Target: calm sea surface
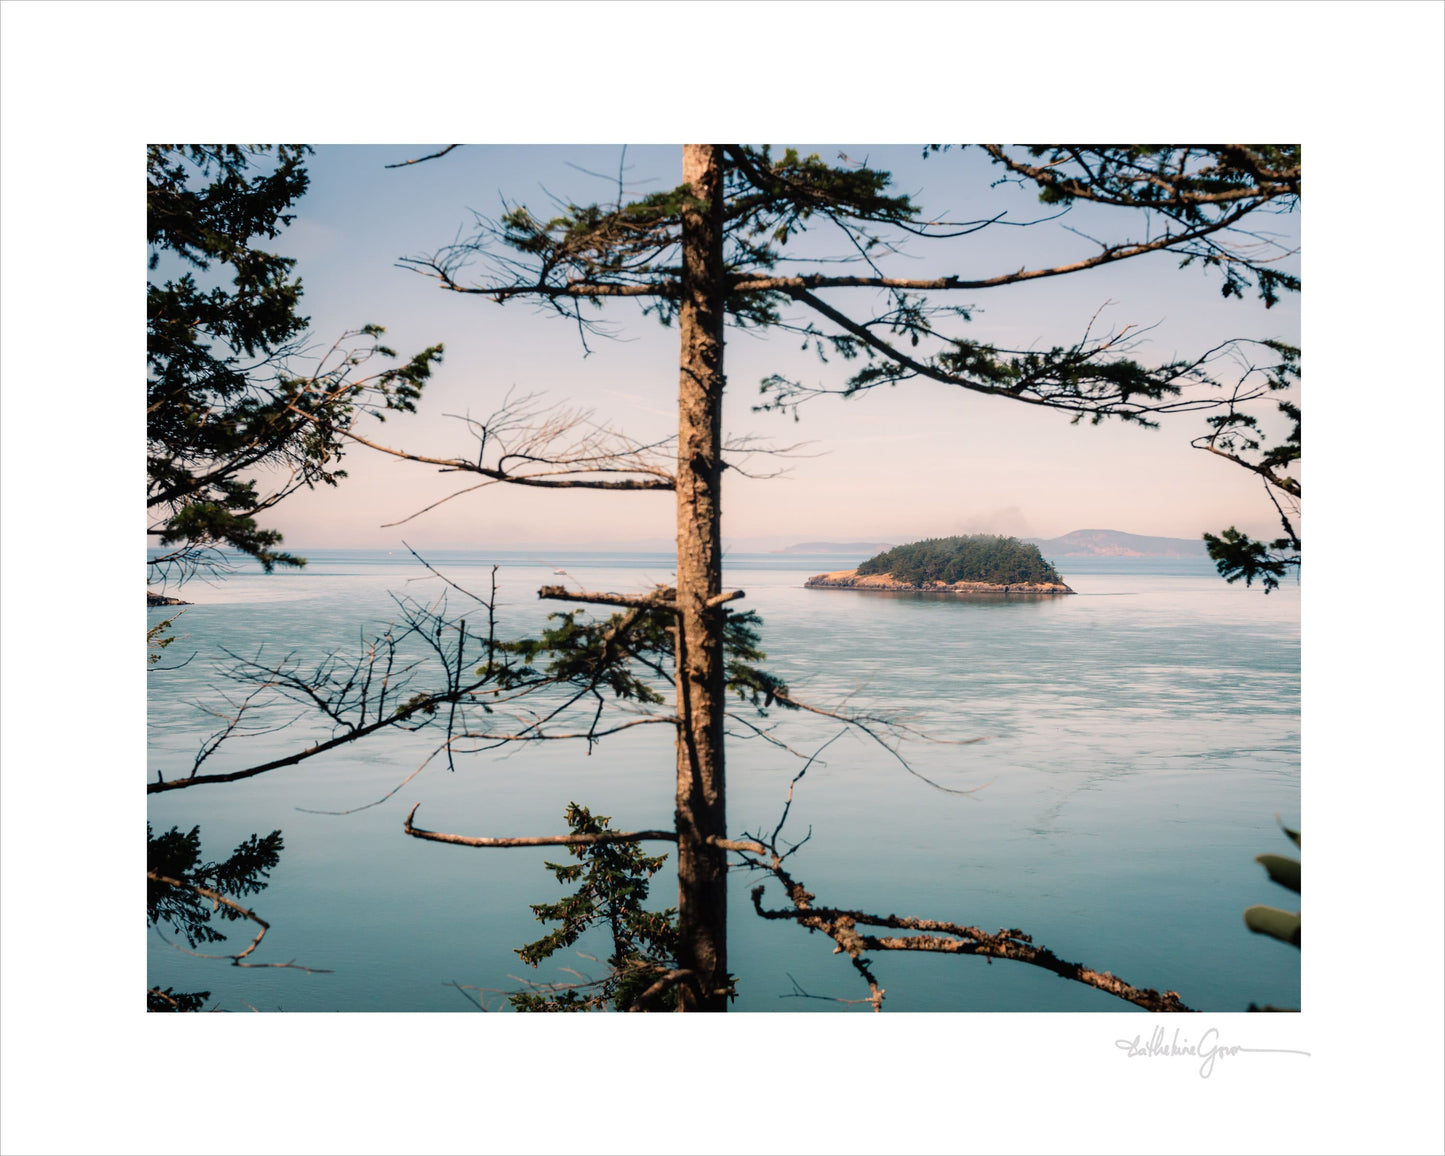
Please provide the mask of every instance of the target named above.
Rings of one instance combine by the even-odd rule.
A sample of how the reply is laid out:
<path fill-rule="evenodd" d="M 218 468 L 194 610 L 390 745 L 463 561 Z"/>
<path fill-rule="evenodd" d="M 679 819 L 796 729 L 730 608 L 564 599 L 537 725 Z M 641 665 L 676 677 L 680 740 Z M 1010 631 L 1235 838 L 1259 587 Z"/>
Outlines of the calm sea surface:
<path fill-rule="evenodd" d="M 1201 1010 L 1241 1011 L 1251 1002 L 1299 1007 L 1299 953 L 1245 930 L 1240 912 L 1254 902 L 1294 907 L 1296 897 L 1269 882 L 1253 856 L 1291 851 L 1274 818 L 1295 824 L 1300 810 L 1300 591 L 1293 583 L 1270 595 L 1224 584 L 1205 560 L 1059 559 L 1059 568 L 1079 596 L 1024 602 L 803 589 L 808 575 L 857 564 L 856 556 L 731 555 L 725 578 L 764 619 L 765 666 L 811 704 L 885 712 L 932 738 L 900 748 L 915 773 L 861 734 L 834 741 L 798 785 L 786 834 L 813 836 L 789 863 L 822 904 L 1023 930 L 1059 954 L 1141 985 L 1173 990 Z M 331 969 L 332 974 L 241 968 L 189 956 L 150 932 L 149 983 L 212 992 L 212 1004 L 232 1010 L 467 1011 L 473 1007 L 452 983 L 497 991 L 601 968 L 583 957 L 559 954 L 533 972 L 514 951 L 545 932 L 528 907 L 562 894 L 542 862 L 566 859 L 562 848 L 489 850 L 425 843 L 402 834 L 403 817 L 418 802 L 420 827 L 477 835 L 559 834 L 572 799 L 630 829 L 671 827 L 674 771 L 669 727 L 638 727 L 587 749 L 562 741 L 461 758 L 454 774 L 436 761 L 386 802 L 342 816 L 389 793 L 428 756 L 437 734 L 384 733 L 306 763 L 241 781 L 150 796 L 153 828 L 200 826 L 206 858 L 223 858 L 251 833 L 282 829 L 286 847 L 269 889 L 247 900 L 273 927 L 255 958 Z M 243 691 L 226 681 L 227 651 L 267 661 L 348 652 L 398 613 L 393 593 L 429 602 L 445 588 L 406 554 L 312 551 L 304 573 L 265 575 L 244 570 L 216 583 L 188 582 L 177 642 L 150 675 L 148 773 L 179 777 Z M 730 967 L 740 978 L 737 1011 L 868 1010 L 809 996 L 858 998 L 868 993 L 828 939 L 754 915 L 748 893 L 762 878 L 737 870 L 731 878 Z M 1121 1011 L 1130 1005 L 1022 964 L 880 952 L 873 960 L 890 1011 Z M 496 562 L 501 634 L 534 633 L 563 604 L 538 602 L 537 586 L 563 582 L 591 590 L 640 590 L 671 578 L 670 556 L 434 552 L 427 559 L 459 585 L 486 594 Z M 772 831 L 800 761 L 737 727 L 726 754 L 730 832 Z M 202 770 L 227 771 L 283 755 L 330 733 L 305 718 L 222 744 Z M 811 752 L 838 732 L 837 723 L 773 711 L 765 721 L 797 751 Z M 653 885 L 658 908 L 676 902 L 667 871 Z M 228 942 L 208 949 L 241 950 L 252 931 L 236 922 Z M 301 713 L 296 706 L 257 713 L 270 728 Z M 606 943 L 583 940 L 581 951 L 605 957 Z M 764 903 L 786 906 L 771 882 Z"/>

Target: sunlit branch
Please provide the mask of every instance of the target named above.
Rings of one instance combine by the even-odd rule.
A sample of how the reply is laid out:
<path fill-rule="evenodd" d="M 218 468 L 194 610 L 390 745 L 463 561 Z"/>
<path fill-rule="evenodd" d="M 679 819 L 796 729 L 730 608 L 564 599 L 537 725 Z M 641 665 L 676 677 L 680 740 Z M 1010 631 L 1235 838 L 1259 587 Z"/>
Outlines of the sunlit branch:
<path fill-rule="evenodd" d="M 626 595 L 608 592 L 569 591 L 562 585 L 548 585 L 540 588 L 538 592 L 539 599 L 577 602 L 631 607 L 641 609 L 672 609 L 676 591 L 670 587 L 661 587 L 649 595 Z M 741 597 L 743 592 L 739 591 L 735 595 Z"/>
<path fill-rule="evenodd" d="M 670 587 L 660 587 L 653 594 L 636 596 L 604 592 L 570 591 L 559 585 L 542 586 L 537 593 L 540 599 L 623 606 L 641 609 L 675 609 L 675 590 Z M 746 592 L 742 590 L 724 591 L 707 600 L 705 605 L 711 608 L 746 597 Z"/>
<path fill-rule="evenodd" d="M 1032 938 L 1017 929 L 1003 929 L 990 935 L 977 928 L 945 921 L 874 915 L 859 911 L 812 907 L 813 895 L 787 873 L 775 852 L 772 863 L 756 865 L 772 872 L 785 889 L 793 905 L 793 910 L 766 910 L 762 905 L 763 885 L 750 892 L 757 915 L 769 920 L 790 920 L 830 936 L 868 983 L 875 1010 L 880 1010 L 883 994 L 862 953 L 869 951 L 918 951 L 981 956 L 1025 963 L 1091 987 L 1153 1012 L 1185 1012 L 1195 1010 L 1184 1004 L 1177 992 L 1135 987 L 1117 976 L 1064 960 L 1045 947 L 1033 945 Z M 934 933 L 908 936 L 880 936 L 858 932 L 858 925 Z"/>
<path fill-rule="evenodd" d="M 825 934 L 836 943 L 835 953 L 845 953 L 869 990 L 868 1003 L 881 1012 L 884 993 L 864 952 L 872 951 L 924 951 L 1013 960 L 1035 966 L 1156 1012 L 1192 1011 L 1175 992 L 1138 988 L 1110 974 L 1062 959 L 1046 948 L 1034 945 L 1031 937 L 1017 929 L 1004 929 L 990 935 L 975 927 L 947 921 L 864 913 L 860 910 L 814 907 L 815 897 L 784 867 L 784 862 L 801 844 L 779 851 L 779 837 L 791 806 L 794 787 L 807 771 L 806 765 L 790 783 L 787 803 L 771 838 L 745 834 L 745 838 L 765 845 L 764 858 L 751 851 L 740 853 L 745 867 L 770 873 L 782 886 L 792 906 L 790 910 L 769 910 L 762 906 L 763 884 L 752 889 L 751 898 L 757 915 L 768 920 L 788 920 Z M 912 936 L 879 936 L 858 931 L 859 926 L 920 932 Z"/>
<path fill-rule="evenodd" d="M 468 836 L 431 831 L 414 826 L 413 820 L 420 803 L 412 808 L 404 823 L 404 832 L 416 838 L 459 845 L 488 848 L 510 848 L 514 847 L 596 845 L 650 841 L 677 842 L 678 836 L 675 830 L 647 830 L 628 832 L 609 831 L 595 834 L 575 834 L 550 836 L 494 837 Z M 709 838 L 708 842 L 724 850 L 743 852 L 765 853 L 766 849 L 761 844 L 751 841 L 737 841 Z"/>

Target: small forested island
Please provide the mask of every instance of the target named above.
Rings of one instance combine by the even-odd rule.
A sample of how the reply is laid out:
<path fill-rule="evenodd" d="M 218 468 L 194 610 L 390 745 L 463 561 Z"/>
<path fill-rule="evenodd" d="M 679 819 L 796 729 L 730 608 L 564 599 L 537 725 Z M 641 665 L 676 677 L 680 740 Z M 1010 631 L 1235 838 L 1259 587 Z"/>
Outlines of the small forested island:
<path fill-rule="evenodd" d="M 856 569 L 817 575 L 805 582 L 806 587 L 978 594 L 994 593 L 1047 595 L 1075 593 L 1034 545 L 1011 537 L 982 534 L 930 539 L 888 549 L 862 563 Z"/>

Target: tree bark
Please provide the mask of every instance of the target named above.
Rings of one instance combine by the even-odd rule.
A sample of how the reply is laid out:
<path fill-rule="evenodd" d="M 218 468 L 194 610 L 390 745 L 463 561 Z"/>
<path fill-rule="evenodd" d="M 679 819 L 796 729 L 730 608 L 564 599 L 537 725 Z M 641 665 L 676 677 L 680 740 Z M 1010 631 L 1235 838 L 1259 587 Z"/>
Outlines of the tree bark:
<path fill-rule="evenodd" d="M 725 380 L 723 370 L 722 148 L 714 145 L 686 145 L 683 151 L 683 180 L 697 200 L 682 210 L 682 282 L 679 315 L 680 351 L 678 464 L 676 478 L 677 546 L 677 611 L 676 690 L 678 713 L 676 827 L 678 837 L 679 931 L 678 966 L 698 976 L 697 993 L 680 986 L 686 1010 L 725 1011 L 728 989 L 726 852 L 706 840 L 726 838 L 723 732 L 724 672 L 721 629 L 725 608 L 707 604 L 721 593 L 720 489 L 722 468 L 721 404 Z"/>

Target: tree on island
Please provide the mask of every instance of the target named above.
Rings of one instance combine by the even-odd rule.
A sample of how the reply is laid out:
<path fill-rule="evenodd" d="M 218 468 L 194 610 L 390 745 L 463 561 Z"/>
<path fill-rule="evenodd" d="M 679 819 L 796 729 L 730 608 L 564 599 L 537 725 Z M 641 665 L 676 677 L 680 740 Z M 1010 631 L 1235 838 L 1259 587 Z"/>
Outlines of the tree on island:
<path fill-rule="evenodd" d="M 405 823 L 413 837 L 480 847 L 559 845 L 587 849 L 654 838 L 678 843 L 676 966 L 667 971 L 682 1010 L 725 1010 L 733 982 L 727 966 L 727 854 L 781 882 L 792 908 L 767 912 L 754 890 L 757 912 L 826 932 L 868 983 L 874 1008 L 883 1000 L 865 953 L 889 950 L 933 951 L 1022 960 L 1156 1010 L 1183 1010 L 1178 994 L 1135 988 L 1107 974 L 1061 960 L 1016 929 L 988 933 L 962 924 L 820 907 L 787 867 L 782 830 L 728 837 L 723 726 L 730 692 L 758 706 L 804 706 L 757 667 L 756 618 L 728 610 L 741 593 L 721 585 L 721 482 L 729 462 L 721 431 L 725 326 L 778 330 L 855 366 L 839 387 L 809 387 L 776 375 L 762 382 L 762 407 L 793 410 L 822 393 L 848 395 L 921 377 L 1099 422 L 1109 417 L 1150 426 L 1160 414 L 1242 406 L 1269 391 L 1252 376 L 1223 391 L 1212 367 L 1235 343 L 1224 343 L 1187 360 L 1147 365 L 1131 358 L 1127 333 L 1095 335 L 1083 317 L 1078 341 L 1046 349 L 1006 349 L 967 336 L 971 314 L 952 297 L 1040 278 L 1067 276 L 1150 253 L 1168 252 L 1218 273 L 1226 297 L 1256 291 L 1267 307 L 1297 285 L 1245 229 L 1249 215 L 1291 205 L 1300 191 L 1297 147 L 1030 148 L 1025 159 L 1001 146 L 984 146 L 1004 171 L 1037 184 L 1046 203 L 1089 198 L 1126 211 L 1144 230 L 1104 242 L 1090 258 L 966 278 L 944 270 L 925 278 L 892 277 L 883 269 L 895 242 L 964 237 L 1000 220 L 936 221 L 891 188 L 887 172 L 736 144 L 683 147 L 682 186 L 629 203 L 572 205 L 545 221 L 514 205 L 496 221 L 481 220 L 475 237 L 409 264 L 451 292 L 544 302 L 579 328 L 585 344 L 607 298 L 633 298 L 680 334 L 678 428 L 673 465 L 659 460 L 658 448 L 509 404 L 491 421 L 467 420 L 479 448 L 453 458 L 427 457 L 377 443 L 348 428 L 343 435 L 384 452 L 495 482 L 541 487 L 675 491 L 677 519 L 676 585 L 636 596 L 542 589 L 541 597 L 622 609 L 600 622 L 569 610 L 540 638 L 511 644 L 456 620 L 409 619 L 405 631 L 442 639 L 442 625 L 455 630 L 455 644 L 432 644 L 448 675 L 445 687 L 396 703 L 356 701 L 358 679 L 338 670 L 319 676 L 256 666 L 252 676 L 309 698 L 345 728 L 336 738 L 282 760 L 236 772 L 151 783 L 153 792 L 251 776 L 393 726 L 419 727 L 445 717 L 447 760 L 456 734 L 480 745 L 569 736 L 547 731 L 553 712 L 520 735 L 467 731 L 456 715 L 470 704 L 565 683 L 597 713 L 577 735 L 590 743 L 620 728 L 659 721 L 677 729 L 675 828 L 669 832 L 575 831 L 567 835 L 494 838 L 438 833 Z M 789 254 L 789 241 L 817 225 L 835 228 L 858 273 L 836 274 L 834 262 Z M 656 707 L 671 664 L 672 712 L 611 724 L 604 721 L 605 694 Z M 479 256 L 490 262 L 487 280 L 463 282 L 463 268 Z M 835 713 L 845 723 L 878 734 L 887 720 Z M 330 437 L 326 415 L 294 407 Z M 865 935 L 867 925 L 913 934 Z M 785 260 L 808 271 L 779 273 Z"/>
<path fill-rule="evenodd" d="M 1063 579 L 1054 567 L 1044 559 L 1038 547 L 1011 537 L 980 534 L 924 540 L 892 548 L 862 562 L 857 568 L 857 575 L 887 575 L 899 581 L 920 585 L 930 582 L 952 583 L 962 581 L 1001 585 L 1021 583 L 1063 583 Z"/>

